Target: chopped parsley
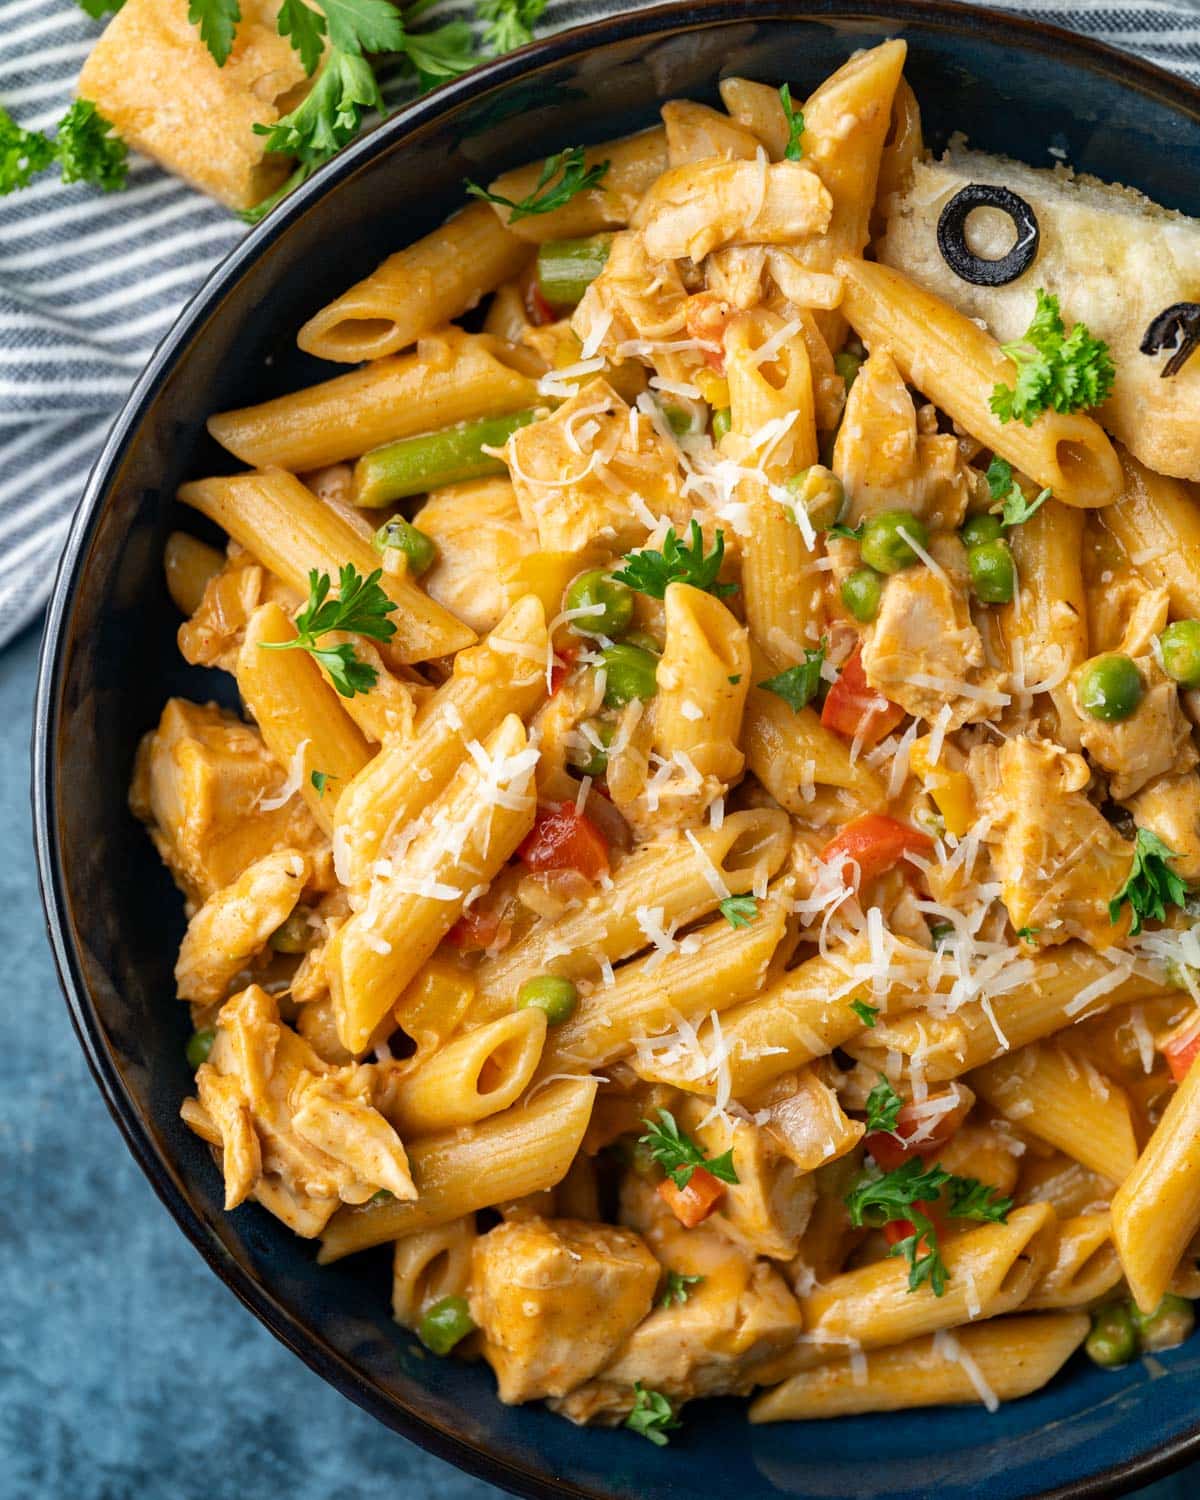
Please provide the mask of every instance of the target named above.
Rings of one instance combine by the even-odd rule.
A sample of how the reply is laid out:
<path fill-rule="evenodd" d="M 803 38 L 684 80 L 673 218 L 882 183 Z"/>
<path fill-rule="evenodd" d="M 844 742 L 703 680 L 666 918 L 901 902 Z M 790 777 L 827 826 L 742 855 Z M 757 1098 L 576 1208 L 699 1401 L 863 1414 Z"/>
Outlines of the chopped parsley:
<path fill-rule="evenodd" d="M 1122 904 L 1128 900 L 1133 916 L 1130 935 L 1139 934 L 1144 919 L 1165 920 L 1167 904 L 1184 906 L 1188 893 L 1187 884 L 1167 863 L 1177 855 L 1151 829 L 1139 828 L 1135 839 L 1133 864 L 1126 880 L 1109 903 L 1110 921 L 1115 924 L 1119 919 Z"/>
<path fill-rule="evenodd" d="M 728 682 L 732 685 L 738 685 L 741 681 L 741 673 L 737 674 L 728 675 Z"/>
<path fill-rule="evenodd" d="M 804 113 L 793 106 L 789 85 L 785 83 L 779 89 L 779 96 L 788 126 L 788 140 L 784 153 L 785 159 L 792 161 L 799 161 L 803 155 L 802 138 L 805 128 Z"/>
<path fill-rule="evenodd" d="M 873 1006 L 861 998 L 854 998 L 849 1003 L 850 1007 L 866 1027 L 873 1029 L 876 1025 L 878 1016 L 881 1012 L 879 1007 Z"/>
<path fill-rule="evenodd" d="M 865 520 L 856 527 L 851 527 L 842 523 L 835 523 L 825 528 L 826 534 L 833 537 L 837 537 L 850 540 L 861 541 L 866 524 Z"/>
<path fill-rule="evenodd" d="M 690 1288 L 703 1282 L 706 1278 L 700 1274 L 691 1275 L 668 1269 L 664 1292 L 660 1299 L 660 1306 L 667 1308 L 676 1303 L 682 1305 L 686 1303 L 690 1294 Z"/>
<path fill-rule="evenodd" d="M 992 458 L 985 476 L 993 502 L 1001 502 L 1000 515 L 1005 530 L 1028 521 L 1045 502 L 1053 496 L 1049 488 L 1043 489 L 1032 501 L 1028 500 L 1020 486 L 1013 477 L 1012 465 L 998 455 Z"/>
<path fill-rule="evenodd" d="M 1027 926 L 1016 930 L 1016 936 L 1025 942 L 1032 943 L 1034 938 L 1042 929 L 1037 926 Z"/>
<path fill-rule="evenodd" d="M 819 648 L 805 649 L 805 660 L 772 678 L 759 682 L 757 686 L 770 692 L 784 700 L 795 714 L 807 706 L 819 692 L 826 652 L 826 645 L 823 641 Z"/>
<path fill-rule="evenodd" d="M 624 1426 L 641 1435 L 657 1446 L 666 1446 L 669 1440 L 665 1434 L 681 1425 L 669 1400 L 659 1392 L 644 1388 L 640 1382 L 635 1382 L 633 1387 L 635 1394 L 635 1404 L 625 1419 Z"/>
<path fill-rule="evenodd" d="M 52 138 L 39 131 L 22 129 L 7 111 L 0 108 L 0 196 L 27 187 L 36 175 L 57 164 L 63 183 L 84 182 L 108 192 L 124 187 L 127 175 L 127 146 L 112 134 L 112 127 L 91 101 L 76 98 L 63 115 Z"/>
<path fill-rule="evenodd" d="M 490 191 L 469 179 L 464 179 L 465 188 L 470 195 L 510 209 L 509 222 L 554 211 L 564 206 L 579 193 L 595 187 L 607 173 L 611 162 L 606 160 L 590 168 L 586 167 L 584 147 L 574 146 L 546 158 L 537 184 L 525 198 L 515 201 Z"/>
<path fill-rule="evenodd" d="M 476 11 L 479 19 L 487 23 L 484 35 L 484 43 L 494 55 L 499 55 L 531 42 L 533 35 L 532 28 L 545 10 L 547 0 L 477 0 Z"/>
<path fill-rule="evenodd" d="M 997 383 L 990 396 L 990 409 L 1003 422 L 1018 420 L 1028 427 L 1046 409 L 1067 413 L 1100 405 L 1111 392 L 1115 371 L 1106 343 L 1093 338 L 1083 323 L 1076 323 L 1068 334 L 1062 319 L 1058 298 L 1038 288 L 1035 313 L 1022 339 L 1001 346 L 1002 352 L 1018 367 L 1015 387 Z"/>
<path fill-rule="evenodd" d="M 664 598 L 667 587 L 674 582 L 681 582 L 722 598 L 737 591 L 737 585 L 717 582 L 724 555 L 724 533 L 719 527 L 715 532 L 713 551 L 705 556 L 703 535 L 699 524 L 694 518 L 690 524 L 690 545 L 679 540 L 673 527 L 668 529 L 660 550 L 642 549 L 627 554 L 624 559 L 625 567 L 612 573 L 613 578 L 650 597 Z"/>
<path fill-rule="evenodd" d="M 639 1138 L 639 1144 L 646 1146 L 652 1158 L 679 1189 L 686 1188 L 696 1167 L 703 1167 L 714 1177 L 725 1183 L 735 1184 L 739 1181 L 732 1160 L 732 1149 L 713 1159 L 706 1159 L 702 1151 L 678 1126 L 670 1110 L 660 1108 L 657 1112 L 660 1121 L 657 1125 L 649 1119 L 642 1119 L 648 1133 Z"/>
<path fill-rule="evenodd" d="M 867 1116 L 866 1129 L 868 1133 L 879 1132 L 896 1133 L 899 1115 L 904 1102 L 901 1096 L 895 1091 L 890 1082 L 884 1075 L 880 1074 L 878 1083 L 867 1096 Z"/>
<path fill-rule="evenodd" d="M 733 928 L 746 928 L 758 917 L 758 905 L 755 897 L 748 895 L 732 895 L 720 901 L 718 909 Z"/>
<path fill-rule="evenodd" d="M 328 782 L 331 778 L 330 773 L 317 770 L 312 770 L 310 777 L 310 782 L 312 786 L 317 792 L 319 798 L 323 798 Z"/>
<path fill-rule="evenodd" d="M 305 607 L 296 618 L 297 637 L 286 642 L 260 642 L 260 648 L 274 650 L 301 649 L 309 652 L 328 673 L 340 695 L 348 698 L 371 691 L 379 675 L 375 668 L 357 659 L 353 644 L 348 642 L 332 647 L 319 647 L 319 638 L 330 631 L 345 631 L 386 642 L 394 635 L 397 626 L 385 617 L 397 607 L 378 585 L 383 571 L 377 568 L 367 578 L 360 575 L 351 563 L 339 569 L 339 597 L 331 599 L 329 595 L 332 586 L 330 576 L 313 569 L 309 575 L 309 597 Z"/>
<path fill-rule="evenodd" d="M 930 937 L 936 947 L 944 945 L 955 935 L 955 929 L 953 924 L 949 922 L 934 923 L 930 928 Z"/>

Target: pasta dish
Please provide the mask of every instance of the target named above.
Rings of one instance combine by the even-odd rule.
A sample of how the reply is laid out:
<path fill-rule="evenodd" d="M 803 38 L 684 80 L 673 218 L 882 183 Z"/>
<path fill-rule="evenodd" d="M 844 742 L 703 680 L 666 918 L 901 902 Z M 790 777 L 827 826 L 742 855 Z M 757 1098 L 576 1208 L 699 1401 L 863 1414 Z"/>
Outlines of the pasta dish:
<path fill-rule="evenodd" d="M 927 152 L 899 40 L 858 53 L 809 94 L 728 77 L 721 106 L 676 100 L 647 132 L 465 184 L 465 207 L 305 322 L 300 349 L 346 369 L 304 389 L 210 418 L 210 433 L 244 468 L 181 487 L 196 525 L 170 534 L 164 560 L 185 660 L 230 674 L 239 708 L 172 698 L 139 749 L 130 798 L 187 903 L 175 979 L 192 1018 L 185 1122 L 213 1151 L 229 1211 L 252 1199 L 331 1261 L 389 1246 L 395 1319 L 433 1353 L 488 1361 L 504 1403 L 544 1400 L 563 1416 L 667 1442 L 693 1397 L 747 1394 L 752 1423 L 1022 1396 L 1050 1381 L 1078 1348 L 1110 1368 L 1184 1340 L 1200 1275 L 1200 752 L 1200 225 L 1121 186 L 970 151 Z"/>

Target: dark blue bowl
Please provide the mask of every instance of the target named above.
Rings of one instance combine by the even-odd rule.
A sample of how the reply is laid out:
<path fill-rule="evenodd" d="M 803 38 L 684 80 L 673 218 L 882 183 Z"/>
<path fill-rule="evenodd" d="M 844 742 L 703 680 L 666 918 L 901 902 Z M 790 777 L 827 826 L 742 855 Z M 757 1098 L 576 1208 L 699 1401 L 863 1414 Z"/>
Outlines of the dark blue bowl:
<path fill-rule="evenodd" d="M 1047 147 L 1059 147 L 1078 168 L 1127 183 L 1193 215 L 1200 215 L 1200 90 L 1095 43 L 997 12 L 949 4 L 694 0 L 637 11 L 545 40 L 480 70 L 400 113 L 317 175 L 235 251 L 194 299 L 138 383 L 91 477 L 63 561 L 43 643 L 33 756 L 37 854 L 51 940 L 82 1048 L 130 1149 L 184 1232 L 245 1305 L 318 1373 L 385 1423 L 466 1469 L 524 1495 L 671 1500 L 686 1496 L 968 1500 L 1115 1494 L 1200 1454 L 1200 1342 L 1113 1375 L 1077 1360 L 1046 1390 L 990 1416 L 976 1409 L 943 1410 L 751 1429 L 737 1402 L 696 1405 L 668 1449 L 658 1450 L 631 1433 L 577 1430 L 539 1408 L 502 1408 L 488 1370 L 425 1357 L 389 1318 L 387 1257 L 381 1251 L 318 1269 L 312 1249 L 253 1204 L 226 1216 L 212 1160 L 177 1117 L 191 1080 L 184 1059 L 187 1011 L 173 1000 L 172 963 L 183 925 L 180 900 L 125 802 L 134 748 L 170 693 L 229 699 L 229 679 L 184 668 L 173 645 L 178 618 L 165 590 L 160 559 L 180 480 L 231 466 L 203 430 L 207 413 L 264 399 L 330 373 L 295 350 L 294 332 L 309 315 L 391 251 L 436 226 L 461 200 L 461 184 L 574 142 L 596 142 L 650 124 L 661 101 L 678 96 L 714 100 L 722 73 L 791 82 L 799 96 L 857 49 L 900 34 L 910 41 L 908 69 L 934 146 L 963 129 L 976 147 L 1048 164 Z"/>

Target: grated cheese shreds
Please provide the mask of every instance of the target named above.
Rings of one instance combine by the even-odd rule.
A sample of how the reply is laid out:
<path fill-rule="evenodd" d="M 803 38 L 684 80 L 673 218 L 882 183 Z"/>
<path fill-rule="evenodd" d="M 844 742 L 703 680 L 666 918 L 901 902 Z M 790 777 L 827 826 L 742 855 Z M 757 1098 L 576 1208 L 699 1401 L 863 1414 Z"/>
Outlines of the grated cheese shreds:
<path fill-rule="evenodd" d="M 299 742 L 289 762 L 285 780 L 275 795 L 269 798 L 261 798 L 256 805 L 263 811 L 273 811 L 285 805 L 303 787 L 306 752 L 311 742 L 308 737 Z"/>
<path fill-rule="evenodd" d="M 732 893 L 720 871 L 692 830 L 687 830 L 685 835 L 694 850 L 701 873 L 713 894 L 720 900 L 728 898 Z"/>
<path fill-rule="evenodd" d="M 1080 1015 L 1092 1001 L 1117 988 L 1133 974 L 1133 963 L 1127 955 L 1121 954 L 1108 974 L 1102 976 L 1083 988 L 1069 1001 L 1063 1007 L 1065 1015 L 1072 1017 Z"/>
<path fill-rule="evenodd" d="M 1000 1401 L 983 1374 L 978 1364 L 949 1330 L 939 1329 L 933 1335 L 933 1349 L 946 1361 L 956 1363 L 961 1367 L 989 1413 L 994 1413 L 999 1409 Z"/>

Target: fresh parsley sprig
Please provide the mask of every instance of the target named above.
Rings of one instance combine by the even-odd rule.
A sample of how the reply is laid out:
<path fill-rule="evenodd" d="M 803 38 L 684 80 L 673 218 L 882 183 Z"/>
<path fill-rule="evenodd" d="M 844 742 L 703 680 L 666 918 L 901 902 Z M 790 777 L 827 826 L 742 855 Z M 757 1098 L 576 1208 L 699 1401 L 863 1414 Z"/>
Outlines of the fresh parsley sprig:
<path fill-rule="evenodd" d="M 84 12 L 93 19 L 98 20 L 104 19 L 106 15 L 117 12 L 122 6 L 125 0 L 77 0 L 77 3 Z"/>
<path fill-rule="evenodd" d="M 703 1167 L 715 1178 L 728 1184 L 737 1184 L 739 1180 L 733 1165 L 732 1148 L 714 1159 L 707 1159 L 693 1140 L 680 1129 L 672 1113 L 661 1107 L 657 1112 L 659 1119 L 658 1125 L 649 1119 L 642 1119 L 648 1133 L 639 1138 L 639 1144 L 646 1146 L 651 1156 L 679 1189 L 687 1187 L 696 1168 Z"/>
<path fill-rule="evenodd" d="M 694 518 L 690 523 L 690 545 L 679 540 L 673 527 L 668 529 L 660 550 L 640 549 L 625 555 L 623 568 L 613 573 L 613 577 L 636 591 L 661 600 L 671 582 L 681 582 L 723 598 L 737 591 L 737 585 L 716 582 L 724 558 L 724 537 L 722 529 L 715 530 L 713 551 L 705 556 L 703 535 L 699 524 Z"/>
<path fill-rule="evenodd" d="M 492 192 L 468 178 L 463 181 L 468 194 L 510 210 L 509 223 L 526 217 L 548 213 L 564 206 L 576 195 L 597 185 L 608 171 L 611 164 L 606 160 L 590 168 L 586 167 L 584 147 L 574 146 L 547 157 L 535 188 L 522 200 L 514 200 Z"/>
<path fill-rule="evenodd" d="M 867 1110 L 866 1129 L 868 1133 L 877 1132 L 896 1133 L 899 1115 L 904 1102 L 901 1096 L 896 1092 L 887 1078 L 881 1074 L 878 1083 L 869 1093 L 866 1100 Z"/>
<path fill-rule="evenodd" d="M 998 455 L 992 458 L 985 476 L 993 502 L 1000 502 L 1000 516 L 1002 525 L 1006 530 L 1028 521 L 1053 494 L 1049 488 L 1043 489 L 1033 500 L 1029 500 L 1013 476 L 1012 465 Z"/>
<path fill-rule="evenodd" d="M 667 1309 L 675 1303 L 682 1305 L 686 1303 L 689 1297 L 691 1287 L 702 1283 L 705 1279 L 704 1275 L 683 1273 L 668 1268 L 665 1288 L 658 1304 Z"/>
<path fill-rule="evenodd" d="M 1139 828 L 1135 839 L 1133 862 L 1127 879 L 1109 902 L 1110 921 L 1115 924 L 1119 920 L 1122 904 L 1128 900 L 1133 916 L 1130 935 L 1140 933 L 1144 919 L 1165 920 L 1167 905 L 1184 906 L 1188 893 L 1187 884 L 1167 863 L 1177 855 L 1151 829 Z"/>
<path fill-rule="evenodd" d="M 107 192 L 124 187 L 127 175 L 127 146 L 112 134 L 112 127 L 90 100 L 76 99 L 63 115 L 52 138 L 39 131 L 22 129 L 8 112 L 0 108 L 0 196 L 29 186 L 35 176 L 57 163 L 63 183 L 85 182 Z"/>
<path fill-rule="evenodd" d="M 779 89 L 779 96 L 787 122 L 789 134 L 784 153 L 785 159 L 798 162 L 803 156 L 802 137 L 805 130 L 805 123 L 803 111 L 794 109 L 789 86 L 786 82 Z"/>
<path fill-rule="evenodd" d="M 719 902 L 718 910 L 734 929 L 747 928 L 758 916 L 758 902 L 752 895 L 732 895 Z"/>
<path fill-rule="evenodd" d="M 1018 420 L 1030 427 L 1037 415 L 1048 409 L 1068 413 L 1102 404 L 1110 392 L 1116 372 L 1106 344 L 1092 336 L 1084 324 L 1077 322 L 1068 334 L 1062 319 L 1058 298 L 1038 288 L 1034 315 L 1022 339 L 1001 346 L 1002 352 L 1017 366 L 1017 379 L 1013 388 L 999 382 L 993 389 L 989 402 L 992 412 L 1003 422 Z"/>
<path fill-rule="evenodd" d="M 383 572 L 379 568 L 364 578 L 350 563 L 340 567 L 338 598 L 329 598 L 332 586 L 329 574 L 311 570 L 309 576 L 309 597 L 305 607 L 296 617 L 297 636 L 285 642 L 259 642 L 262 649 L 278 650 L 299 649 L 307 651 L 326 670 L 340 695 L 348 698 L 371 691 L 379 675 L 374 667 L 357 659 L 353 643 L 346 642 L 333 647 L 320 647 L 319 638 L 332 631 L 351 632 L 386 643 L 395 633 L 396 625 L 385 617 L 397 607 L 378 584 Z"/>
<path fill-rule="evenodd" d="M 500 55 L 526 44 L 532 40 L 532 28 L 544 12 L 547 0 L 477 0 L 476 9 L 479 18 L 486 23 L 484 43 L 494 55 Z"/>
<path fill-rule="evenodd" d="M 795 714 L 807 706 L 819 692 L 826 653 L 826 644 L 823 640 L 818 648 L 805 648 L 804 661 L 771 678 L 756 684 L 760 688 L 766 690 L 783 699 Z"/>
<path fill-rule="evenodd" d="M 872 1029 L 876 1026 L 878 1017 L 881 1012 L 880 1008 L 872 1005 L 860 997 L 856 997 L 849 1002 L 850 1007 L 860 1019 L 865 1027 Z"/>
<path fill-rule="evenodd" d="M 659 1392 L 644 1388 L 640 1382 L 634 1382 L 635 1404 L 625 1419 L 624 1426 L 641 1435 L 657 1446 L 666 1446 L 669 1440 L 665 1434 L 681 1425 L 669 1400 Z"/>

